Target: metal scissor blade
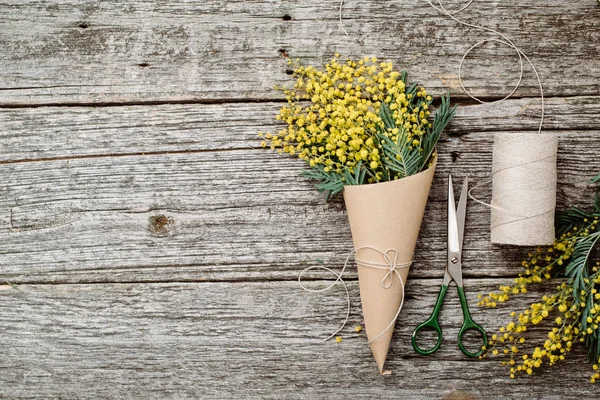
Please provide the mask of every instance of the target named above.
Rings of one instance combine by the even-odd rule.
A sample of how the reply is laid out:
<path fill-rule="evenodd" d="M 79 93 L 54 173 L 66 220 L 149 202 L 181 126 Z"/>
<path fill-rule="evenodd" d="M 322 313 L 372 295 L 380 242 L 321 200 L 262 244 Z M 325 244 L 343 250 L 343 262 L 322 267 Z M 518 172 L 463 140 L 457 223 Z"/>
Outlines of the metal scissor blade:
<path fill-rule="evenodd" d="M 459 242 L 459 249 L 462 253 L 464 235 L 464 231 L 466 214 L 466 209 L 468 193 L 468 177 L 465 177 L 461 190 L 461 194 L 459 200 L 456 213 L 456 219 L 458 232 Z"/>
<path fill-rule="evenodd" d="M 448 243 L 448 253 L 449 259 L 453 254 L 460 253 L 460 244 L 461 239 L 459 236 L 459 231 L 457 221 L 457 212 L 455 203 L 452 179 L 452 175 L 449 175 L 449 181 L 448 188 L 449 186 L 448 197 L 448 238 L 447 236 Z"/>

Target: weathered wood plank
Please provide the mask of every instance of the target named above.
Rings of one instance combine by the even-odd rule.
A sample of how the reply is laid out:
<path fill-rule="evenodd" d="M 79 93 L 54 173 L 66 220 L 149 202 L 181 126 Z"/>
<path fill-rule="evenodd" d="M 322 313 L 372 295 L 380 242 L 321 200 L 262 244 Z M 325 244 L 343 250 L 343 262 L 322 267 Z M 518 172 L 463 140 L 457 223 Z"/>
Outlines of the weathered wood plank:
<path fill-rule="evenodd" d="M 387 365 L 394 375 L 380 376 L 371 357 L 364 332 L 356 334 L 353 327 L 362 323 L 356 282 L 349 282 L 353 305 L 349 325 L 342 333 L 344 340 L 339 344 L 319 340 L 334 330 L 343 318 L 345 303 L 341 287 L 320 295 L 305 294 L 294 282 L 248 283 L 60 285 L 0 286 L 0 355 L 0 395 L 4 398 L 185 398 L 437 398 L 454 390 L 460 390 L 478 398 L 589 398 L 597 389 L 585 382 L 592 371 L 581 352 L 576 352 L 563 365 L 512 381 L 496 360 L 469 360 L 458 351 L 455 340 L 461 316 L 456 292 L 450 291 L 441 318 L 445 335 L 444 344 L 437 354 L 427 357 L 417 356 L 410 346 L 410 335 L 415 324 L 425 318 L 433 304 L 439 282 L 415 279 L 409 282 L 407 302 L 397 327 Z M 473 317 L 491 331 L 497 328 L 499 318 L 508 314 L 508 309 L 484 310 L 473 306 Z M 465 283 L 469 300 L 474 306 L 477 291 L 491 290 L 488 281 L 469 279 Z M 527 298 L 541 295 L 531 292 Z"/>
<path fill-rule="evenodd" d="M 320 64 L 336 51 L 349 56 L 376 55 L 396 62 L 411 72 L 412 76 L 436 92 L 451 88 L 453 93 L 464 96 L 457 81 L 458 64 L 465 50 L 486 36 L 480 31 L 463 27 L 432 9 L 423 1 L 382 2 L 371 0 L 345 3 L 343 16 L 350 36 L 345 36 L 338 27 L 338 2 L 236 0 L 225 3 L 220 0 L 193 2 L 174 0 L 153 4 L 140 0 L 124 2 L 59 0 L 49 2 L 6 0 L 0 6 L 0 44 L 3 50 L 0 80 L 0 105 L 204 100 L 249 98 L 272 99 L 279 96 L 271 90 L 274 84 L 287 83 L 285 56 L 300 57 L 308 63 Z M 498 29 L 507 34 L 536 64 L 549 96 L 596 95 L 599 90 L 600 63 L 595 43 L 600 39 L 600 17 L 596 2 L 576 2 L 564 7 L 564 2 L 536 0 L 524 6 L 520 0 L 508 0 L 501 2 L 482 2 L 474 4 L 462 14 L 464 20 Z M 466 86 L 479 96 L 501 96 L 508 92 L 517 79 L 519 69 L 513 50 L 492 45 L 474 52 L 465 68 Z M 539 96 L 538 89 L 532 73 L 528 71 L 518 96 Z"/>
<path fill-rule="evenodd" d="M 338 269 L 352 244 L 342 205 L 339 201 L 327 205 L 310 183 L 298 177 L 304 163 L 261 149 L 239 149 L 226 151 L 89 158 L 0 164 L 0 280 L 19 282 L 81 282 L 261 279 L 294 279 L 302 268 L 321 260 Z M 440 160 L 422 233 L 422 239 L 418 244 L 413 276 L 436 277 L 441 273 L 440 261 L 445 258 L 445 234 L 446 192 L 446 174 L 452 172 L 456 180 L 467 174 L 476 182 L 488 179 L 490 172 L 493 132 L 446 137 L 440 145 Z M 560 132 L 558 205 L 590 203 L 594 190 L 585 186 L 593 172 L 600 170 L 600 159 L 596 157 L 600 136 L 590 131 Z M 489 211 L 483 206 L 474 203 L 469 208 L 465 246 L 466 275 L 479 277 L 515 275 L 526 251 L 492 246 L 489 241 Z"/>
<path fill-rule="evenodd" d="M 483 35 L 445 19 L 419 0 L 345 2 L 344 15 L 348 38 L 337 29 L 337 2 L 232 0 L 130 2 L 55 0 L 51 2 L 4 0 L 0 6 L 0 294 L 0 398 L 414 398 L 433 398 L 459 390 L 480 398 L 588 398 L 599 391 L 585 383 L 591 371 L 580 352 L 549 375 L 541 374 L 511 382 L 494 360 L 467 361 L 454 344 L 460 317 L 457 295 L 451 292 L 442 315 L 445 332 L 444 346 L 434 357 L 417 357 L 409 346 L 412 327 L 426 317 L 438 292 L 445 256 L 445 174 L 482 181 L 489 177 L 493 134 L 499 131 L 535 131 L 540 110 L 536 83 L 529 71 L 516 99 L 492 106 L 470 104 L 458 86 L 456 71 L 461 55 Z M 341 201 L 326 204 L 310 183 L 297 178 L 303 163 L 260 149 L 256 131 L 277 129 L 272 119 L 282 102 L 271 86 L 290 82 L 285 56 L 300 57 L 307 63 L 320 64 L 336 51 L 355 57 L 370 54 L 395 61 L 436 93 L 449 90 L 463 106 L 440 146 L 440 163 L 408 288 L 407 300 L 389 358 L 390 377 L 378 376 L 364 334 L 352 330 L 361 321 L 355 267 L 346 274 L 354 307 L 341 344 L 321 342 L 344 318 L 345 301 L 341 287 L 319 295 L 304 294 L 293 280 L 305 266 L 323 264 L 339 270 L 351 241 Z M 519 0 L 475 3 L 463 18 L 505 31 L 538 66 L 548 97 L 546 128 L 560 134 L 558 205 L 588 204 L 594 190 L 585 187 L 590 175 L 600 170 L 599 71 L 596 44 L 600 38 L 599 8 L 594 1 L 566 5 L 562 2 L 536 0 L 524 8 Z M 476 293 L 489 291 L 517 273 L 526 250 L 489 245 L 489 212 L 482 205 L 470 204 L 465 245 L 465 283 L 475 319 L 492 331 L 509 309 L 483 310 L 474 306 Z M 465 66 L 466 86 L 482 97 L 497 97 L 509 91 L 518 69 L 510 49 L 487 45 Z M 306 275 L 316 287 L 330 277 L 317 272 Z M 530 334 L 541 339 L 543 332 L 533 328 Z M 530 290 L 528 299 L 541 294 Z"/>
<path fill-rule="evenodd" d="M 0 162 L 75 157 L 174 152 L 193 152 L 213 150 L 260 148 L 260 141 L 255 134 L 260 131 L 276 132 L 283 126 L 275 123 L 274 117 L 282 103 L 232 103 L 212 105 L 169 105 L 102 107 L 50 107 L 5 109 L 0 112 Z M 538 99 L 520 99 L 485 105 L 461 104 L 454 119 L 446 131 L 452 135 L 462 135 L 469 132 L 489 132 L 513 130 L 536 130 L 539 123 L 540 103 Z M 600 122 L 597 117 L 600 112 L 600 96 L 552 98 L 546 100 L 546 114 L 544 129 L 555 130 L 600 130 Z"/>

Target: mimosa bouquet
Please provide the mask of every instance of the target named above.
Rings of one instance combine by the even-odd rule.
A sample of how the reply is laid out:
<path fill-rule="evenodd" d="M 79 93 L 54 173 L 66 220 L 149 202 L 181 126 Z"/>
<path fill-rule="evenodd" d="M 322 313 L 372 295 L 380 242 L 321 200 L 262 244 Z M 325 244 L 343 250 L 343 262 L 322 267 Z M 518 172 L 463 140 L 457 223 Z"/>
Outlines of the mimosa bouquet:
<path fill-rule="evenodd" d="M 309 168 L 303 175 L 318 181 L 316 188 L 330 197 L 343 192 L 353 239 L 366 332 L 377 364 L 382 373 L 395 323 L 403 303 L 404 288 L 421 224 L 437 160 L 436 145 L 441 133 L 456 112 L 451 108 L 449 95 L 443 96 L 436 112 L 431 116 L 432 99 L 423 87 L 407 82 L 407 73 L 394 71 L 391 62 L 378 62 L 376 58 L 341 61 L 337 55 L 321 69 L 301 65 L 299 61 L 293 62 L 295 83 L 293 88 L 278 88 L 286 94 L 287 103 L 275 118 L 288 125 L 276 134 L 258 133 L 264 139 L 262 146 L 297 156 L 306 161 Z"/>

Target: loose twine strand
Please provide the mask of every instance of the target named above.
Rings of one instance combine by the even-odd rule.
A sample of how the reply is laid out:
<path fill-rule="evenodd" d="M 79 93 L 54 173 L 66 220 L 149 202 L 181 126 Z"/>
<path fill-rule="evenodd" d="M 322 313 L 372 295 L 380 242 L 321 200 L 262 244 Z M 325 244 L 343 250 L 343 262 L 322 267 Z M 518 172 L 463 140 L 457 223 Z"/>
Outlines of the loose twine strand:
<path fill-rule="evenodd" d="M 460 9 L 452 13 L 445 8 L 441 0 L 437 0 L 437 6 L 432 3 L 431 0 L 426 0 L 431 7 L 443 13 L 450 18 L 462 25 L 492 33 L 501 37 L 503 39 L 490 38 L 481 40 L 470 47 L 464 54 L 461 59 L 459 66 L 459 81 L 463 90 L 469 97 L 478 102 L 483 104 L 488 103 L 500 103 L 511 97 L 519 88 L 523 79 L 524 71 L 523 57 L 531 67 L 536 77 L 540 91 L 541 109 L 540 124 L 539 122 L 538 133 L 541 133 L 545 114 L 545 103 L 543 86 L 538 72 L 534 65 L 527 55 L 520 50 L 506 35 L 493 29 L 482 26 L 469 23 L 461 20 L 454 15 L 463 11 L 472 4 L 473 0 L 471 0 L 464 6 Z M 480 99 L 472 94 L 465 86 L 462 77 L 462 70 L 466 57 L 476 48 L 488 42 L 495 42 L 507 45 L 515 50 L 519 58 L 520 68 L 520 72 L 517 84 L 508 95 L 501 99 L 489 102 Z"/>
<path fill-rule="evenodd" d="M 339 26 L 342 31 L 345 35 L 349 35 L 344 26 L 343 21 L 342 14 L 343 10 L 344 0 L 340 0 L 339 13 Z M 456 13 L 460 12 L 462 11 L 469 7 L 473 0 L 469 0 L 469 2 L 464 6 L 458 10 L 453 12 Z M 429 3 L 434 7 L 433 4 Z"/>
<path fill-rule="evenodd" d="M 389 289 L 392 287 L 394 273 L 398 278 L 401 286 L 402 292 L 401 302 L 395 315 L 384 330 L 379 333 L 375 338 L 369 340 L 369 344 L 377 340 L 391 328 L 392 328 L 401 311 L 404 301 L 404 293 L 405 283 L 398 271 L 398 268 L 407 268 L 411 266 L 413 262 L 398 263 L 398 253 L 396 249 L 389 249 L 384 252 L 372 246 L 363 246 L 354 249 L 348 254 L 343 267 L 339 274 L 328 267 L 322 266 L 313 266 L 303 269 L 298 277 L 298 282 L 301 288 L 306 291 L 312 293 L 316 293 L 325 291 L 335 286 L 338 282 L 342 284 L 346 293 L 347 307 L 345 320 L 340 327 L 323 341 L 329 340 L 341 331 L 346 325 L 349 319 L 351 305 L 349 291 L 345 282 L 342 277 L 351 257 L 355 254 L 355 260 L 358 267 L 363 267 L 387 270 L 387 272 L 382 279 L 381 284 L 382 288 Z M 302 276 L 307 272 L 312 270 L 323 270 L 330 273 L 336 277 L 335 281 L 326 287 L 319 289 L 312 289 L 305 286 L 302 281 Z M 384 263 L 379 263 L 363 260 L 356 257 L 357 251 L 366 249 L 373 250 L 382 256 Z"/>
<path fill-rule="evenodd" d="M 341 0 L 339 8 L 339 24 L 340 28 L 345 35 L 349 35 L 348 33 L 344 27 L 342 18 L 342 14 L 344 2 L 344 0 Z"/>
<path fill-rule="evenodd" d="M 465 22 L 454 15 L 466 9 L 474 0 L 470 0 L 464 7 L 452 13 L 445 8 L 441 0 L 437 0 L 437 6 L 433 4 L 431 0 L 426 0 L 431 7 L 441 12 L 461 25 L 485 31 L 499 36 L 502 39 L 494 38 L 490 38 L 484 39 L 474 44 L 464 53 L 459 64 L 458 72 L 458 76 L 461 87 L 466 94 L 472 99 L 482 104 L 489 103 L 502 103 L 513 95 L 521 85 L 524 74 L 524 58 L 531 67 L 537 80 L 540 92 L 540 120 L 537 133 L 541 134 L 545 113 L 545 103 L 543 86 L 538 72 L 535 66 L 526 54 L 519 48 L 505 34 L 490 28 Z M 506 45 L 514 49 L 519 58 L 520 71 L 517 83 L 509 93 L 501 99 L 489 102 L 484 101 L 474 95 L 465 87 L 462 74 L 464 63 L 469 54 L 476 48 L 489 42 L 494 42 Z M 500 171 L 495 171 L 490 180 L 480 182 L 469 189 L 468 196 L 476 202 L 495 210 L 500 211 L 506 214 L 511 214 L 522 219 L 528 219 L 545 214 L 546 212 L 534 216 L 528 215 L 524 215 L 512 209 L 508 210 L 491 203 L 484 202 L 473 195 L 473 191 L 484 185 L 489 185 Z M 518 169 L 524 168 L 525 164 L 514 165 L 513 168 Z"/>

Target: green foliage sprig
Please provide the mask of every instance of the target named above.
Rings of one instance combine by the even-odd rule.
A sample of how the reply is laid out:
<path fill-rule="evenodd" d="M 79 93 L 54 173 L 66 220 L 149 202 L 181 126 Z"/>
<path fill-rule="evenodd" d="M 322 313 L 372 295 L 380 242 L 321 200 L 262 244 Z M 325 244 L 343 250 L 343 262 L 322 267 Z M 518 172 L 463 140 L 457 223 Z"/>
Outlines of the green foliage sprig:
<path fill-rule="evenodd" d="M 264 140 L 262 146 L 303 158 L 311 168 L 302 175 L 318 181 L 315 188 L 326 193 L 327 197 L 340 193 L 346 185 L 357 185 L 389 181 L 417 174 L 430 166 L 435 154 L 435 146 L 443 130 L 455 114 L 456 107 L 450 107 L 450 95 L 442 96 L 441 104 L 432 119 L 430 108 L 433 101 L 424 88 L 415 83 L 408 85 L 407 73 L 394 71 L 392 64 L 367 57 L 363 59 L 341 62 L 337 53 L 334 58 L 321 69 L 302 66 L 299 61 L 295 62 L 294 76 L 296 80 L 293 88 L 279 88 L 286 94 L 287 104 L 281 108 L 277 119 L 285 122 L 288 126 L 276 134 L 258 133 Z"/>
<path fill-rule="evenodd" d="M 592 212 L 588 212 L 576 207 L 557 213 L 556 222 L 557 237 L 553 246 L 530 253 L 523 263 L 524 271 L 515 280 L 515 284 L 510 286 L 501 286 L 499 292 L 491 293 L 486 296 L 480 295 L 480 305 L 491 307 L 508 300 L 514 295 L 526 293 L 528 285 L 558 278 L 559 283 L 553 292 L 544 294 L 540 301 L 533 302 L 521 313 L 511 312 L 511 322 L 499 328 L 490 341 L 486 355 L 502 355 L 509 359 L 501 362 L 510 367 L 510 376 L 514 378 L 520 372 L 531 374 L 533 370 L 545 364 L 552 365 L 564 359 L 577 343 L 583 343 L 587 350 L 588 360 L 592 365 L 594 372 L 590 378 L 592 383 L 600 379 L 600 292 L 600 262 L 597 256 L 597 248 L 600 241 L 600 231 L 598 225 L 600 218 L 600 189 L 595 195 Z M 547 338 L 530 352 L 521 355 L 520 347 L 526 340 L 526 333 L 531 325 L 538 325 L 553 318 L 553 323 L 547 334 Z M 592 179 L 592 183 L 600 183 L 600 174 Z"/>

